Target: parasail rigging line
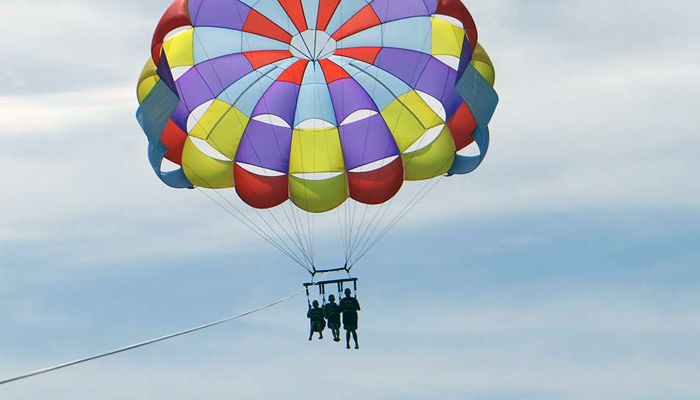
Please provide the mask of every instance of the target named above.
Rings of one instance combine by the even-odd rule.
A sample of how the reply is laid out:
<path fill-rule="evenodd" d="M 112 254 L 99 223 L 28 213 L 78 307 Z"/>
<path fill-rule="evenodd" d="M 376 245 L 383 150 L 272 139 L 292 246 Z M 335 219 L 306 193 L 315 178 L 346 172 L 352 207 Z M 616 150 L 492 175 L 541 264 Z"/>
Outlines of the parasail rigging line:
<path fill-rule="evenodd" d="M 314 258 L 310 224 L 308 214 L 307 212 L 307 228 L 309 239 L 308 239 L 302 223 L 300 227 L 307 245 L 304 249 L 303 243 L 302 246 L 303 250 L 301 250 L 311 266 L 310 270 L 314 268 Z M 266 109 L 269 109 L 265 96 L 263 94 L 261 100 L 264 104 Z M 279 146 L 279 143 L 275 141 L 276 146 L 279 154 L 282 158 L 282 152 Z M 262 87 L 261 80 L 256 81 L 261 92 L 265 92 Z M 254 146 L 251 148 L 260 162 L 261 162 L 260 158 Z M 292 224 L 284 208 L 281 208 L 291 226 Z M 295 233 L 300 244 L 302 243 L 297 230 L 295 229 Z M 246 42 L 250 48 L 250 40 L 246 35 L 245 37 Z M 267 212 L 274 217 L 274 215 L 270 209 L 267 209 Z M 302 41 L 307 49 L 308 51 L 308 47 L 302 36 Z M 266 176 L 269 176 L 266 169 L 264 169 Z M 284 227 L 277 221 L 280 226 L 284 231 Z M 240 14 L 240 10 L 237 10 L 241 18 L 243 18 Z M 255 73 L 260 74 L 256 69 Z M 276 193 L 276 190 L 273 186 L 273 189 Z M 218 76 L 215 69 L 215 74 Z M 302 160 L 302 166 L 303 164 L 303 158 Z M 305 195 L 306 197 L 306 190 Z"/>
<path fill-rule="evenodd" d="M 125 352 L 157 343 L 203 330 L 235 320 L 268 309 L 297 297 L 307 290 L 303 289 L 276 301 L 239 314 L 206 324 L 138 343 L 95 355 L 53 366 L 29 372 L 6 379 L 0 380 L 0 385 L 21 380 L 43 374 L 80 364 Z M 319 283 L 313 283 L 309 286 L 317 286 Z"/>
<path fill-rule="evenodd" d="M 270 230 L 279 239 L 279 243 L 259 225 L 252 220 L 241 211 L 230 201 L 217 190 L 213 189 L 219 197 L 235 210 L 240 216 L 236 215 L 204 192 L 201 189 L 197 188 L 199 192 L 203 194 L 246 226 L 284 253 L 288 257 L 300 265 L 305 269 L 310 272 L 310 268 L 300 261 L 298 257 L 283 238 L 276 232 L 264 218 L 260 218 Z M 189 168 L 194 174 L 205 182 L 208 181 L 200 175 L 193 169 Z M 301 253 L 310 264 L 308 257 L 302 250 Z M 259 211 L 255 210 L 259 217 L 260 215 Z M 249 222 L 247 223 L 241 219 L 244 219 Z M 183 166 L 187 166 L 183 161 Z M 290 240 L 295 244 L 293 241 L 290 236 Z M 286 248 L 286 252 L 282 247 Z"/>
<path fill-rule="evenodd" d="M 305 248 L 303 243 L 296 223 L 292 223 L 285 209 L 281 209 L 284 213 L 285 217 L 292 228 L 295 238 L 293 238 L 285 227 L 272 212 L 269 208 L 267 211 L 275 222 L 301 254 L 308 264 L 309 265 L 304 267 L 309 273 L 314 264 L 313 257 L 307 245 Z M 268 221 L 260 213 L 257 209 L 255 211 L 260 219 L 270 230 L 277 238 L 282 245 L 286 248 L 288 252 L 293 254 L 295 253 L 275 229 L 271 227 Z M 260 81 L 270 73 L 262 73 L 256 70 L 254 70 L 258 78 L 251 86 L 257 83 L 262 91 L 262 85 Z M 198 35 L 195 33 L 196 38 L 200 44 L 207 57 L 209 57 L 205 47 Z M 220 197 L 235 209 L 236 208 L 227 198 L 217 191 L 215 190 Z M 223 87 L 223 84 L 215 66 L 213 68 L 214 74 Z M 232 101 L 227 92 L 223 92 L 230 104 L 234 104 L 238 101 Z M 252 224 L 262 230 L 258 225 L 246 217 Z M 204 79 L 203 80 L 210 91 L 210 92 L 214 93 Z M 257 152 L 254 147 L 253 150 L 258 158 Z M 213 138 L 209 138 L 214 142 L 215 146 L 216 144 Z M 197 73 L 201 76 L 200 72 L 195 69 Z M 214 129 L 221 120 L 215 124 Z M 255 193 L 256 197 L 261 197 L 256 193 Z M 235 114 L 238 119 L 237 114 Z"/>
<path fill-rule="evenodd" d="M 427 181 L 416 194 L 389 223 L 386 228 L 381 230 L 379 235 L 372 241 L 372 237 L 386 216 L 388 210 L 392 207 L 395 202 L 396 197 L 381 205 L 363 231 L 359 236 L 359 240 L 352 244 L 350 251 L 350 255 L 351 261 L 347 264 L 351 268 L 393 228 L 411 210 L 442 180 L 443 176 L 433 183 L 423 195 L 420 194 L 431 184 L 431 181 Z M 423 76 L 427 69 L 427 64 L 421 69 L 415 67 L 412 81 Z M 405 168 L 412 162 L 416 153 L 411 153 L 406 161 Z M 406 106 L 400 110 L 400 114 L 407 110 L 413 114 Z M 429 36 L 425 35 L 423 46 L 427 43 Z M 445 165 L 444 163 L 434 172 L 439 172 Z M 447 90 L 447 80 L 442 90 Z M 354 259 L 352 259 L 356 253 L 360 255 Z M 422 137 L 420 143 L 426 138 Z M 381 213 L 379 220 L 375 221 Z M 376 180 L 374 184 L 376 187 Z"/>
<path fill-rule="evenodd" d="M 313 255 L 307 240 L 306 239 L 307 245 L 305 248 L 296 221 L 293 224 L 283 206 L 282 209 L 286 219 L 295 235 L 296 242 L 291 236 L 287 230 L 270 209 L 266 209 L 267 212 L 282 230 L 289 239 L 301 253 L 312 269 L 314 265 L 314 260 Z M 262 92 L 262 87 L 261 80 L 271 72 L 263 73 L 257 70 L 252 71 L 257 75 L 258 78 L 246 91 L 251 87 L 257 83 Z M 281 242 L 286 243 L 273 228 L 269 226 L 269 224 L 257 209 L 256 210 L 257 215 L 280 240 Z M 207 57 L 210 58 L 204 44 L 195 32 L 195 35 Z M 223 86 L 223 84 L 219 74 L 215 66 L 212 66 L 214 74 L 221 85 Z M 232 105 L 236 103 L 242 94 L 234 101 L 231 100 L 226 91 L 224 94 Z M 256 157 L 260 160 L 260 156 L 258 155 L 257 150 L 253 147 L 253 151 Z M 262 100 L 267 108 L 267 101 L 263 96 Z M 249 38 L 246 36 L 245 40 L 250 47 Z M 214 129 L 221 121 L 220 119 L 212 129 Z M 211 89 L 204 79 L 203 80 L 211 92 Z M 254 191 L 256 197 L 260 199 L 258 193 Z M 281 155 L 281 150 L 276 142 L 278 150 Z M 269 177 L 267 170 L 264 170 L 265 175 Z M 235 114 L 237 119 L 241 122 L 237 114 Z M 295 253 L 290 249 L 288 250 L 292 253 Z M 303 225 L 301 230 L 303 233 Z M 238 10 L 238 11 L 240 15 L 240 10 Z M 277 191 L 273 187 L 273 190 Z M 306 269 L 310 271 L 310 268 Z"/>
<path fill-rule="evenodd" d="M 276 248 L 286 256 L 296 263 L 309 272 L 311 271 L 296 255 L 287 251 L 281 246 L 274 241 L 273 239 L 268 237 L 264 231 L 262 233 L 258 231 L 249 225 L 233 212 L 227 208 L 215 199 L 207 194 L 206 192 L 199 188 L 195 188 L 202 194 L 230 215 L 250 229 L 261 237 L 274 247 Z"/>
<path fill-rule="evenodd" d="M 425 197 L 430 193 L 445 176 L 444 175 L 437 179 L 428 180 L 414 196 L 380 232 L 375 239 L 371 240 L 374 233 L 379 226 L 386 215 L 386 213 L 393 203 L 392 198 L 388 207 L 384 209 L 384 212 L 377 223 L 372 228 L 371 232 L 364 242 L 359 247 L 359 256 L 352 260 L 348 265 L 350 269 L 358 262 L 394 227 Z M 437 172 L 445 166 L 445 162 L 435 171 Z M 410 157 L 407 164 L 413 159 Z M 370 225 L 374 224 L 374 218 Z"/>
<path fill-rule="evenodd" d="M 377 225 L 380 225 L 388 210 L 396 201 L 396 196 L 384 203 L 377 209 L 369 224 L 364 225 L 365 218 L 369 207 L 364 207 L 361 220 L 349 247 L 349 252 L 348 259 L 352 259 L 353 255 L 356 251 L 359 244 L 363 243 L 366 234 L 371 230 L 372 234 L 376 231 Z M 367 69 L 351 63 L 350 66 L 362 73 L 375 80 L 375 85 L 374 90 L 376 93 L 377 84 L 381 85 L 397 99 L 401 98 L 395 93 L 380 80 L 367 71 Z M 415 81 L 416 77 L 422 76 L 425 72 L 427 68 L 427 64 L 420 68 L 416 64 L 411 82 Z M 408 111 L 413 117 L 420 121 L 420 119 L 407 107 L 405 106 L 400 109 L 400 115 Z M 416 153 L 411 153 L 406 161 L 405 168 L 409 165 Z M 351 236 L 354 227 L 356 204 L 355 207 L 350 228 Z M 429 41 L 430 35 L 426 34 L 423 40 L 423 47 Z M 376 188 L 378 179 L 378 175 L 373 184 L 373 192 Z M 382 214 L 376 225 L 374 225 L 376 217 Z M 382 24 L 382 35 L 385 28 Z M 426 138 L 421 137 L 421 143 Z M 364 151 L 366 150 L 366 141 Z"/>
<path fill-rule="evenodd" d="M 355 258 L 349 266 L 350 269 L 357 263 L 392 229 L 426 196 L 432 191 L 432 189 L 444 178 L 442 177 L 435 180 L 425 192 L 419 197 L 413 197 L 417 200 L 412 200 L 389 224 L 363 251 L 359 256 Z M 427 187 L 428 187 L 427 183 L 421 191 Z"/>

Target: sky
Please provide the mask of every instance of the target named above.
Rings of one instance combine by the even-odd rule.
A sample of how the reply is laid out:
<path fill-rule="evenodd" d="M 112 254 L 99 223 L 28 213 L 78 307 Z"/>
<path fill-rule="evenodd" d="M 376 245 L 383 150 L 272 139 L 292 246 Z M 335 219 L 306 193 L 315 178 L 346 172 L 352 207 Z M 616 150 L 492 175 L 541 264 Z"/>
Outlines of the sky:
<path fill-rule="evenodd" d="M 348 350 L 330 341 L 307 343 L 306 300 L 302 295 L 276 307 L 217 328 L 76 367 L 0 387 L 2 400 L 65 399 L 253 399 L 322 397 L 383 399 L 572 400 L 602 399 L 627 400 L 700 398 L 700 203 L 697 101 L 700 91 L 700 5 L 690 0 L 549 1 L 475 0 L 467 3 L 497 69 L 497 88 L 501 101 L 491 124 L 492 145 L 485 163 L 471 175 L 445 179 L 354 269 L 360 280 L 360 351 Z M 308 275 L 195 191 L 167 189 L 154 175 L 146 157 L 146 139 L 135 119 L 135 84 L 148 52 L 152 31 L 168 0 L 80 0 L 19 2 L 0 0 L 0 177 L 0 379 L 97 353 L 244 312 L 298 291 Z M 320 232 L 319 256 L 332 261 L 338 248 Z"/>

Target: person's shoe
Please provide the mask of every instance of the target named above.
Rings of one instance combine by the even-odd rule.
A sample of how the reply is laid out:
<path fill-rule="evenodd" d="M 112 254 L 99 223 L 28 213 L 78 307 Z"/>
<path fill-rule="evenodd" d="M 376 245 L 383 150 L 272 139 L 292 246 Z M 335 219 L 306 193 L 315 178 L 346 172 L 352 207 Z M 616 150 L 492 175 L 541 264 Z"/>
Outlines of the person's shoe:
<path fill-rule="evenodd" d="M 357 345 L 356 344 L 355 349 L 359 349 L 359 346 Z"/>
<path fill-rule="evenodd" d="M 307 340 L 312 341 L 312 338 L 311 337 Z"/>
<path fill-rule="evenodd" d="M 319 340 L 323 339 L 323 336 L 319 336 Z"/>
<path fill-rule="evenodd" d="M 333 340 L 336 342 L 340 342 L 340 338 L 334 338 Z"/>
<path fill-rule="evenodd" d="M 347 344 L 346 349 L 350 349 L 351 348 L 349 344 L 348 346 Z"/>

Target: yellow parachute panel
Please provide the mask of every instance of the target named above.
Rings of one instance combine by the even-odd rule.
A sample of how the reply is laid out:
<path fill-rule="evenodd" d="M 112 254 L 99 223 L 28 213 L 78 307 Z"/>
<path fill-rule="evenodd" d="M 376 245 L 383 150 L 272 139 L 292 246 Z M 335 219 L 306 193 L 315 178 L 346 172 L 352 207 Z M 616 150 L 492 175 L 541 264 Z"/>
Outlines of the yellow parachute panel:
<path fill-rule="evenodd" d="M 348 197 L 348 188 L 347 175 L 344 171 L 337 176 L 326 179 L 315 180 L 302 178 L 292 175 L 289 178 L 290 198 L 295 205 L 306 211 L 314 213 L 322 213 L 333 209 L 341 205 Z"/>
<path fill-rule="evenodd" d="M 454 163 L 456 148 L 451 134 L 449 128 L 445 125 L 442 129 L 438 137 L 428 145 L 410 153 L 404 153 L 403 158 L 405 173 L 405 179 L 411 181 L 430 179 L 447 173 Z"/>
<path fill-rule="evenodd" d="M 327 129 L 295 129 L 293 132 L 289 172 L 290 174 L 301 173 L 336 172 L 344 172 L 345 168 L 343 154 L 339 135 L 337 127 Z"/>
<path fill-rule="evenodd" d="M 163 43 L 163 50 L 165 53 L 170 67 L 190 66 L 194 65 L 193 44 L 193 37 L 194 29 L 190 28 L 177 34 L 170 39 Z"/>
<path fill-rule="evenodd" d="M 189 181 L 195 186 L 215 189 L 230 188 L 234 186 L 233 177 L 233 162 L 220 160 L 215 159 L 207 155 L 197 148 L 192 139 L 188 137 L 184 145 L 182 157 L 182 163 L 183 170 Z"/>
<path fill-rule="evenodd" d="M 393 135 L 399 148 L 402 152 L 408 148 L 430 128 L 443 124 L 445 123 L 415 91 L 410 91 L 396 99 L 391 103 L 381 112 L 382 116 Z"/>
<path fill-rule="evenodd" d="M 448 55 L 460 58 L 465 36 L 465 30 L 451 23 L 438 18 L 431 18 L 432 24 L 432 55 Z"/>

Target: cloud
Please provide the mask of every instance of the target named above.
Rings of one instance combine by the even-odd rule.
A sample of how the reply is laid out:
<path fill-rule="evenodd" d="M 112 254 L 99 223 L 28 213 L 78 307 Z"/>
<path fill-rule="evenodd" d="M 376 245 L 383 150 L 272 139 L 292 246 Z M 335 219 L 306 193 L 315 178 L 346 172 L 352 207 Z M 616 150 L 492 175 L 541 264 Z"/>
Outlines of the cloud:
<path fill-rule="evenodd" d="M 129 393 L 148 393 L 152 391 L 169 398 L 190 398 L 195 392 L 213 399 L 225 398 L 233 393 L 244 398 L 299 398 L 324 395 L 331 387 L 340 398 L 367 397 L 381 399 L 405 398 L 410 399 L 434 398 L 436 392 L 447 398 L 473 397 L 503 399 L 509 393 L 518 393 L 518 398 L 585 398 L 618 399 L 668 397 L 689 398 L 700 394 L 700 387 L 693 378 L 698 366 L 687 358 L 665 359 L 670 348 L 692 353 L 700 351 L 693 339 L 698 334 L 697 314 L 677 307 L 698 297 L 696 292 L 682 292 L 673 297 L 661 292 L 647 293 L 640 302 L 630 301 L 641 296 L 636 289 L 589 288 L 557 293 L 545 298 L 535 291 L 519 304 L 498 295 L 473 296 L 466 308 L 441 309 L 412 302 L 408 299 L 396 299 L 405 306 L 386 314 L 368 307 L 362 314 L 360 337 L 364 348 L 359 352 L 348 352 L 330 341 L 297 345 L 303 340 L 305 324 L 300 324 L 298 313 L 288 313 L 294 303 L 203 333 L 41 377 L 41 386 L 22 381 L 2 388 L 9 397 L 20 399 L 39 398 L 48 390 L 61 392 L 75 399 L 92 398 L 106 386 L 111 388 L 104 398 L 119 398 Z M 456 304 L 447 298 L 436 295 L 435 304 Z M 130 383 L 119 387 L 112 386 L 117 381 Z"/>
<path fill-rule="evenodd" d="M 585 19 L 610 31 L 624 14 L 628 16 L 618 34 L 630 41 L 639 37 L 634 30 L 651 18 L 640 6 L 631 15 L 626 4 L 612 6 L 604 18 L 595 19 L 597 4 L 549 3 L 536 6 L 529 3 L 498 1 L 471 6 L 482 25 L 482 39 L 495 60 L 499 75 L 498 89 L 502 100 L 491 127 L 494 144 L 484 165 L 472 175 L 444 180 L 426 200 L 406 217 L 404 227 L 449 218 L 558 208 L 661 207 L 697 208 L 700 190 L 692 183 L 692 171 L 700 168 L 692 150 L 696 130 L 690 109 L 700 83 L 693 57 L 687 55 L 659 71 L 659 66 L 647 62 L 652 48 L 629 46 L 620 38 L 596 47 L 569 31 L 578 32 L 570 19 Z M 52 152 L 75 155 L 56 159 L 33 176 L 31 154 L 4 158 L 5 167 L 24 171 L 21 180 L 38 183 L 22 193 L 3 196 L 2 202 L 15 209 L 30 195 L 34 198 L 54 197 L 50 215 L 20 213 L 8 217 L 3 227 L 4 237 L 25 237 L 52 230 L 26 220 L 68 221 L 81 214 L 86 225 L 101 215 L 148 210 L 168 204 L 159 215 L 181 215 L 183 203 L 172 201 L 183 196 L 160 188 L 145 197 L 143 190 L 159 185 L 146 162 L 145 140 L 134 121 L 134 89 L 127 81 L 115 87 L 93 84 L 74 90 L 46 88 L 43 92 L 16 93 L 0 97 L 0 104 L 6 111 L 0 118 L 7 155 L 15 148 L 18 135 L 40 146 L 43 139 L 31 139 L 38 135 L 80 136 L 83 145 L 72 139 L 52 143 Z M 58 77 L 72 69 L 60 44 L 65 42 L 87 67 L 132 71 L 127 76 L 136 76 L 147 51 L 121 51 L 136 42 L 146 50 L 154 19 L 162 10 L 156 5 L 145 6 L 129 3 L 120 6 L 74 1 L 62 6 L 78 23 L 72 25 L 77 33 L 50 22 L 57 5 L 13 7 L 6 15 L 16 15 L 7 21 L 14 33 L 27 21 L 32 21 L 37 28 L 16 41 L 6 51 L 24 51 L 50 58 Z M 676 38 L 690 34 L 681 22 L 657 35 Z M 116 60 L 106 63 L 89 55 L 106 46 L 120 51 L 108 52 Z M 83 184 L 64 191 L 59 183 L 66 174 L 75 174 Z M 114 26 L 102 26 L 107 14 L 123 22 Z M 683 20 L 678 8 L 671 7 L 666 18 Z M 125 175 L 129 178 L 102 184 L 106 176 Z M 6 74 L 16 81 L 28 80 L 11 70 Z M 586 39 L 597 32 L 593 28 L 580 33 Z M 75 157 L 76 146 L 87 146 L 79 157 Z M 29 45 L 39 43 L 46 51 L 38 52 Z M 401 198 L 393 208 L 398 212 L 403 205 Z M 564 29 L 568 36 L 557 35 L 555 29 Z M 115 139 L 132 147 L 114 146 Z M 597 50 L 593 58 L 585 51 Z M 99 162 L 93 154 L 110 162 Z M 124 78 L 110 75 L 111 81 Z M 90 79 L 99 74 L 85 73 Z"/>
<path fill-rule="evenodd" d="M 700 44 L 694 2 L 649 0 L 608 2 L 493 0 L 468 4 L 480 26 L 481 40 L 495 61 L 501 102 L 492 123 L 492 148 L 483 166 L 470 176 L 446 179 L 397 226 L 391 248 L 411 250 L 381 253 L 373 260 L 390 265 L 366 273 L 369 289 L 363 292 L 362 351 L 349 353 L 327 342 L 299 345 L 306 332 L 302 299 L 220 329 L 0 389 L 3 399 L 43 399 L 50 393 L 77 400 L 100 398 L 295 398 L 322 397 L 398 399 L 611 399 L 698 398 L 698 368 L 697 254 L 691 251 L 700 196 L 695 174 L 700 168 L 696 152 L 698 125 L 695 109 L 700 92 Z M 4 63 L 0 75 L 0 169 L 3 173 L 0 219 L 2 333 L 0 377 L 161 334 L 218 316 L 222 308 L 254 308 L 304 278 L 284 266 L 281 256 L 197 192 L 167 189 L 153 174 L 146 155 L 146 140 L 135 120 L 135 82 L 148 50 L 153 27 L 168 2 L 42 1 L 0 4 L 0 22 L 8 33 L 0 51 Z M 333 260 L 341 251 L 330 247 L 328 237 L 338 235 L 334 213 L 317 219 L 318 257 Z M 432 271 L 420 270 L 427 262 L 446 265 L 439 275 L 450 289 L 433 282 Z M 385 221 L 412 196 L 409 187 Z M 470 293 L 456 295 L 456 285 L 468 285 Z M 565 225 L 558 229 L 542 229 L 545 224 Z M 420 288 L 405 296 L 406 285 Z"/>
<path fill-rule="evenodd" d="M 81 131 L 99 132 L 100 128 L 127 115 L 134 114 L 137 104 L 133 88 L 126 86 L 121 87 L 107 88 L 70 92 L 62 92 L 24 96 L 0 96 L 0 106 L 5 111 L 0 117 L 0 126 L 2 126 L 2 136 L 33 135 L 45 134 L 62 135 L 73 135 Z"/>

